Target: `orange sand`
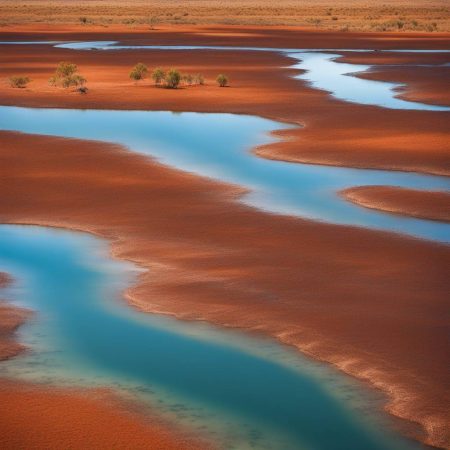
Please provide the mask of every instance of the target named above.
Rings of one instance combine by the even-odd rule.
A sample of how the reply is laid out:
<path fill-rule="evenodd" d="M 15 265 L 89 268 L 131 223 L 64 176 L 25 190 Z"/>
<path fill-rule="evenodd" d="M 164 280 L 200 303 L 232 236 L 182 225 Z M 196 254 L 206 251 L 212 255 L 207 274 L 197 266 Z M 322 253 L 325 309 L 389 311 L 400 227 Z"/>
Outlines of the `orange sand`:
<path fill-rule="evenodd" d="M 310 355 L 331 362 L 350 374 L 369 381 L 390 395 L 389 410 L 399 416 L 423 424 L 427 442 L 443 446 L 447 438 L 448 400 L 445 396 L 447 357 L 445 312 L 448 308 L 448 267 L 450 256 L 449 247 L 374 231 L 329 225 L 265 214 L 235 203 L 236 190 L 159 166 L 145 157 L 126 152 L 115 146 L 98 143 L 2 132 L 1 166 L 9 169 L 1 179 L 0 189 L 5 193 L 0 209 L 2 222 L 40 224 L 85 230 L 113 240 L 113 252 L 118 257 L 132 260 L 150 269 L 129 293 L 129 301 L 142 310 L 172 314 L 185 319 L 202 319 L 219 324 L 263 332 L 295 346 Z"/>
<path fill-rule="evenodd" d="M 89 231 L 113 240 L 113 253 L 152 269 L 129 294 L 130 302 L 143 310 L 173 314 L 186 319 L 204 319 L 219 324 L 263 332 L 295 346 L 310 355 L 329 362 L 385 391 L 389 397 L 388 411 L 424 426 L 426 443 L 445 447 L 449 440 L 447 398 L 445 392 L 448 355 L 445 314 L 448 309 L 448 247 L 379 232 L 323 224 L 260 213 L 232 202 L 239 191 L 165 168 L 111 145 L 1 132 L 0 167 L 9 169 L 0 178 L 1 192 L 0 221 L 60 226 Z M 448 114 L 383 110 L 339 102 L 290 78 L 289 58 L 270 53 L 208 52 L 75 52 L 42 46 L 2 48 L 0 65 L 5 76 L 25 72 L 34 80 L 26 90 L 0 85 L 1 104 L 38 106 L 209 111 L 249 113 L 302 124 L 306 127 L 282 133 L 291 140 L 257 150 L 266 157 L 350 166 L 392 168 L 449 174 Z M 134 39 L 165 44 L 269 45 L 281 47 L 381 47 L 448 48 L 449 35 L 324 33 L 280 28 L 242 27 L 203 27 L 163 28 L 154 33 L 132 30 L 110 35 L 112 29 L 52 29 L 44 24 L 34 33 L 31 27 L 6 28 L 0 32 L 0 39 Z M 154 88 L 149 82 L 137 87 L 128 80 L 129 67 L 142 60 L 152 66 L 176 66 L 184 71 L 205 73 L 208 85 L 171 91 Z M 58 60 L 72 59 L 89 81 L 90 92 L 84 96 L 48 87 L 46 82 Z M 225 70 L 232 82 L 228 90 L 214 86 L 214 77 Z"/>
<path fill-rule="evenodd" d="M 376 186 L 360 186 L 341 191 L 341 195 L 348 200 L 359 205 L 369 208 L 374 209 L 421 218 L 450 222 L 450 194 L 447 192 L 440 192 L 413 190 L 396 187 Z"/>
<path fill-rule="evenodd" d="M 141 414 L 130 412 L 130 408 L 120 404 L 109 392 L 95 391 L 79 392 L 75 391 L 50 389 L 2 380 L 0 384 L 0 441 L 3 448 L 10 450 L 73 449 L 99 449 L 109 450 L 113 449 L 154 450 L 197 450 L 203 448 L 210 448 L 200 441 L 181 435 L 177 437 L 167 424 L 152 418 L 144 419 Z"/>
<path fill-rule="evenodd" d="M 77 52 L 60 49 L 50 49 L 46 46 L 13 46 L 1 48 L 0 65 L 6 77 L 17 74 L 29 75 L 33 80 L 27 89 L 11 89 L 5 79 L 0 85 L 1 104 L 19 105 L 94 108 L 177 110 L 234 112 L 262 115 L 270 118 L 303 124 L 305 128 L 283 132 L 289 141 L 257 151 L 261 156 L 292 161 L 351 166 L 409 170 L 441 174 L 450 174 L 450 151 L 448 142 L 448 113 L 382 110 L 376 107 L 352 105 L 331 99 L 327 93 L 311 89 L 300 81 L 289 78 L 294 71 L 280 68 L 290 65 L 292 60 L 281 55 L 268 53 L 214 52 L 142 52 L 138 51 L 116 52 Z M 436 35 L 404 34 L 400 36 L 350 33 L 301 32 L 295 29 L 226 27 L 216 28 L 224 34 L 216 37 L 199 35 L 198 31 L 213 28 L 201 27 L 161 29 L 154 33 L 133 31 L 111 34 L 108 29 L 101 31 L 83 30 L 66 34 L 55 29 L 49 34 L 48 27 L 42 26 L 42 30 L 32 32 L 23 27 L 15 31 L 8 27 L 0 32 L 0 39 L 60 39 L 110 40 L 119 39 L 150 43 L 169 44 L 252 45 L 288 47 L 347 47 L 361 48 L 380 47 L 445 48 L 449 46 L 450 35 Z M 150 66 L 177 67 L 185 72 L 205 74 L 207 86 L 171 91 L 154 88 L 149 81 L 138 87 L 129 81 L 128 74 L 131 67 L 141 60 Z M 89 94 L 84 96 L 49 87 L 47 81 L 58 61 L 69 59 L 79 65 L 81 73 L 88 78 Z M 426 91 L 429 99 L 445 98 L 446 79 L 437 82 L 434 76 Z M 219 72 L 225 72 L 231 79 L 231 89 L 219 89 L 213 81 Z M 420 81 L 414 68 L 403 70 L 401 75 L 414 84 Z M 239 35 L 248 30 L 253 31 L 245 38 Z"/>

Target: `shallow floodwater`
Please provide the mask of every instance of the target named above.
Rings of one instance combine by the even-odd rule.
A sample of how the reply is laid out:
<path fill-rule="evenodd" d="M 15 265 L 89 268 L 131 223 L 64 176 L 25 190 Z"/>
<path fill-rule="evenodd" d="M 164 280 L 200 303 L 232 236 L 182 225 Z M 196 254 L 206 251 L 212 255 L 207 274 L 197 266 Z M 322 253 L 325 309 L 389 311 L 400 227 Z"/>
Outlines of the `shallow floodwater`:
<path fill-rule="evenodd" d="M 188 51 L 207 50 L 227 51 L 231 50 L 250 51 L 266 51 L 283 53 L 297 61 L 293 68 L 306 71 L 293 77 L 309 82 L 315 88 L 328 91 L 332 96 L 340 100 L 366 105 L 370 105 L 393 109 L 433 111 L 450 111 L 450 107 L 410 101 L 397 98 L 400 89 L 405 86 L 404 84 L 358 78 L 355 73 L 368 71 L 375 66 L 343 63 L 336 60 L 342 55 L 338 52 L 369 52 L 374 50 L 348 49 L 335 50 L 329 49 L 287 49 L 260 47 L 193 46 L 124 45 L 114 41 L 98 41 L 94 42 L 74 42 L 57 44 L 56 47 L 78 50 L 128 50 L 132 49 L 151 50 L 184 50 Z M 432 53 L 437 51 L 429 50 L 385 50 L 385 52 L 409 52 Z M 441 52 L 446 53 L 443 49 Z"/>
<path fill-rule="evenodd" d="M 18 283 L 0 293 L 18 304 L 38 311 L 37 316 L 20 329 L 18 338 L 31 348 L 32 352 L 0 364 L 0 376 L 9 376 L 42 383 L 76 386 L 111 386 L 129 398 L 137 399 L 144 405 L 152 405 L 167 416 L 212 438 L 226 449 L 248 449 L 413 450 L 421 447 L 395 434 L 373 408 L 379 401 L 361 389 L 357 383 L 337 373 L 330 367 L 301 358 L 299 354 L 268 339 L 249 337 L 236 331 L 227 332 L 199 323 L 183 323 L 172 319 L 140 313 L 128 307 L 120 298 L 120 292 L 138 274 L 134 266 L 108 259 L 106 243 L 85 234 L 38 227 L 2 225 L 0 229 L 0 270 L 10 272 Z"/>
<path fill-rule="evenodd" d="M 243 202 L 269 212 L 294 215 L 333 223 L 359 226 L 403 233 L 427 239 L 450 242 L 450 224 L 398 216 L 363 208 L 341 199 L 337 194 L 338 190 L 359 185 L 390 185 L 417 189 L 450 190 L 450 178 L 395 171 L 353 169 L 338 167 L 289 163 L 264 159 L 254 155 L 251 151 L 255 146 L 270 143 L 276 139 L 269 136 L 270 131 L 290 127 L 288 125 L 253 116 L 225 114 L 175 113 L 167 112 L 47 109 L 0 107 L 0 130 L 12 130 L 21 132 L 105 141 L 121 144 L 133 151 L 155 157 L 164 164 L 203 176 L 249 188 L 249 193 L 243 197 Z"/>
<path fill-rule="evenodd" d="M 450 111 L 450 106 L 436 105 L 405 100 L 396 97 L 405 84 L 359 78 L 354 75 L 360 72 L 368 71 L 377 66 L 343 63 L 337 60 L 345 52 L 371 52 L 376 50 L 360 49 L 289 49 L 266 47 L 195 46 L 189 45 L 144 45 L 122 44 L 117 41 L 83 41 L 75 42 L 29 41 L 0 41 L 0 45 L 9 45 L 34 44 L 39 45 L 46 44 L 73 50 L 106 50 L 113 51 L 136 50 L 157 50 L 168 51 L 172 50 L 197 51 L 207 50 L 224 51 L 265 51 L 282 53 L 298 61 L 292 67 L 306 72 L 299 75 L 295 75 L 294 78 L 307 81 L 312 87 L 327 91 L 334 97 L 344 101 L 393 109 L 434 111 Z M 399 49 L 397 50 L 377 50 L 377 52 L 420 53 L 448 53 L 448 50 L 429 50 Z M 425 65 L 430 68 L 434 65 Z"/>

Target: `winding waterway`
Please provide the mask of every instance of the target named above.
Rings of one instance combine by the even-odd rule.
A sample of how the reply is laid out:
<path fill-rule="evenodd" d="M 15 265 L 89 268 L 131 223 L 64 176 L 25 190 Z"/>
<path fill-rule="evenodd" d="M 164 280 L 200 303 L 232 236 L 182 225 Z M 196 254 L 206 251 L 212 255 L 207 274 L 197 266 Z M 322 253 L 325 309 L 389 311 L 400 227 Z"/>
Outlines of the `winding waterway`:
<path fill-rule="evenodd" d="M 137 277 L 138 269 L 130 264 L 110 260 L 105 242 L 84 234 L 44 228 L 2 225 L 0 229 L 0 270 L 11 273 L 19 281 L 3 295 L 18 304 L 38 311 L 37 317 L 21 328 L 19 338 L 33 350 L 29 354 L 0 364 L 0 376 L 10 376 L 44 383 L 86 386 L 112 386 L 124 395 L 156 407 L 170 418 L 208 435 L 227 449 L 415 450 L 422 447 L 390 431 L 390 425 L 374 412 L 380 401 L 355 382 L 268 339 L 218 329 L 199 323 L 184 323 L 171 319 L 137 312 L 125 305 L 120 294 Z M 282 213 L 340 224 L 353 225 L 409 234 L 422 238 L 450 243 L 450 224 L 391 215 L 358 207 L 343 200 L 337 194 L 338 190 L 357 185 L 391 185 L 419 189 L 450 190 L 449 178 L 391 171 L 350 169 L 264 160 L 254 155 L 250 149 L 276 140 L 269 132 L 291 126 L 257 117 L 240 115 L 131 111 L 76 110 L 0 107 L 0 129 L 118 143 L 133 151 L 150 156 L 171 167 L 248 188 L 242 202 L 272 213 Z M 281 51 L 298 60 L 298 67 L 307 71 L 298 77 L 342 100 L 391 108 L 449 111 L 446 107 L 409 102 L 396 98 L 396 84 L 359 79 L 357 90 L 349 74 L 370 68 L 336 62 L 337 53 L 304 50 L 247 48 L 251 50 Z M 118 46 L 113 42 L 60 44 L 66 48 L 83 49 L 123 50 L 137 46 Z M 208 47 L 167 47 L 141 46 L 137 48 L 200 50 Z"/>
<path fill-rule="evenodd" d="M 159 316 L 140 313 L 128 307 L 120 298 L 120 292 L 137 275 L 134 266 L 109 259 L 106 243 L 90 236 L 72 232 L 38 227 L 2 225 L 0 229 L 0 269 L 11 273 L 19 282 L 2 295 L 15 300 L 16 304 L 40 311 L 36 318 L 21 328 L 19 338 L 32 349 L 31 353 L 0 364 L 0 375 L 45 383 L 75 386 L 110 386 L 130 398 L 157 407 L 159 412 L 214 439 L 225 449 L 328 450 L 413 450 L 421 447 L 396 435 L 374 410 L 378 402 L 359 387 L 357 383 L 337 373 L 329 367 L 307 360 L 294 351 L 261 337 L 253 338 L 235 331 L 229 332 L 197 323 L 185 323 Z"/>
<path fill-rule="evenodd" d="M 245 203 L 269 212 L 294 215 L 338 224 L 359 226 L 403 233 L 427 239 L 450 242 L 450 224 L 393 215 L 360 207 L 341 199 L 337 192 L 348 187 L 362 185 L 388 185 L 419 189 L 450 190 L 450 178 L 397 171 L 353 169 L 340 167 L 288 163 L 263 159 L 253 154 L 251 149 L 276 140 L 268 134 L 272 131 L 290 127 L 285 124 L 253 116 L 225 114 L 179 113 L 151 111 L 120 111 L 98 110 L 45 109 L 13 107 L 0 107 L 0 130 L 10 130 L 29 133 L 95 140 L 120 144 L 133 151 L 157 158 L 161 162 L 175 168 L 247 188 L 250 192 L 241 199 Z"/>

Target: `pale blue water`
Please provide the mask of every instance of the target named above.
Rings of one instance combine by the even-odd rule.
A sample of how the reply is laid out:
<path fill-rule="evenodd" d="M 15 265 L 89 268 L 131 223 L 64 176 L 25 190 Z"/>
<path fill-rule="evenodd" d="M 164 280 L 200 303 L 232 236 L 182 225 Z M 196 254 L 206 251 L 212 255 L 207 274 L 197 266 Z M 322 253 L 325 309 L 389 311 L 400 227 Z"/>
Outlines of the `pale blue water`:
<path fill-rule="evenodd" d="M 253 51 L 266 51 L 283 53 L 298 61 L 291 67 L 307 72 L 293 77 L 307 81 L 312 87 L 327 91 L 337 99 L 360 104 L 377 106 L 392 109 L 435 111 L 450 111 L 450 107 L 403 100 L 397 97 L 400 88 L 404 87 L 404 84 L 365 79 L 352 76 L 357 73 L 369 70 L 374 66 L 343 63 L 335 60 L 342 55 L 337 52 L 369 52 L 373 50 L 351 49 L 286 49 L 262 47 L 236 47 L 214 46 L 166 46 L 144 45 L 126 45 L 120 44 L 116 41 L 98 41 L 94 42 L 74 42 L 58 44 L 55 47 L 77 50 L 127 50 L 131 49 L 150 50 L 183 50 L 187 51 L 204 50 L 214 50 L 221 51 L 230 50 Z M 444 50 L 384 50 L 388 52 L 409 52 L 430 53 L 437 52 L 448 53 Z"/>
<path fill-rule="evenodd" d="M 122 51 L 126 50 L 199 51 L 205 50 L 226 51 L 234 50 L 247 51 L 265 51 L 282 53 L 298 61 L 291 67 L 306 71 L 299 75 L 295 75 L 294 78 L 307 81 L 312 87 L 327 91 L 334 97 L 344 101 L 393 109 L 434 111 L 450 111 L 450 106 L 436 105 L 419 102 L 407 101 L 396 97 L 405 84 L 364 79 L 353 76 L 359 72 L 368 71 L 377 66 L 342 63 L 335 60 L 341 56 L 341 52 L 370 52 L 375 50 L 359 49 L 288 49 L 268 47 L 243 47 L 209 46 L 176 45 L 170 46 L 121 44 L 117 41 L 82 41 L 80 42 L 70 42 L 56 43 L 55 47 L 76 50 L 99 50 Z M 450 50 L 430 50 L 398 49 L 396 50 L 379 50 L 379 52 L 422 53 L 448 53 Z M 52 45 L 56 42 L 48 41 L 1 41 L 0 45 L 41 44 Z"/>
<path fill-rule="evenodd" d="M 31 348 L 31 353 L 0 364 L 0 376 L 16 377 L 37 382 L 76 386 L 111 386 L 128 397 L 155 406 L 168 417 L 210 436 L 225 449 L 328 450 L 417 450 L 420 446 L 393 433 L 387 424 L 372 409 L 378 402 L 369 396 L 355 383 L 342 377 L 329 367 L 302 358 L 297 353 L 264 338 L 252 338 L 235 331 L 223 331 L 197 323 L 184 324 L 175 320 L 137 312 L 126 306 L 118 294 L 137 273 L 132 266 L 108 259 L 106 243 L 87 235 L 48 228 L 2 225 L 0 229 L 0 270 L 10 272 L 19 282 L 1 294 L 19 304 L 37 310 L 38 316 L 20 329 L 19 338 Z"/>
<path fill-rule="evenodd" d="M 290 126 L 254 116 L 226 114 L 177 113 L 149 111 L 129 111 L 42 109 L 11 107 L 0 107 L 0 129 L 48 135 L 97 140 L 121 144 L 133 151 L 155 157 L 164 164 L 203 176 L 239 185 L 249 189 L 249 193 L 242 198 L 243 202 L 269 212 L 287 214 L 340 224 L 360 226 L 403 233 L 427 239 L 450 242 L 450 224 L 393 215 L 363 208 L 341 199 L 336 193 L 340 190 L 351 186 L 366 185 L 390 185 L 417 189 L 450 190 L 449 178 L 396 171 L 367 170 L 304 164 L 295 164 L 262 159 L 250 152 L 255 146 L 269 143 L 274 140 L 267 133 Z"/>

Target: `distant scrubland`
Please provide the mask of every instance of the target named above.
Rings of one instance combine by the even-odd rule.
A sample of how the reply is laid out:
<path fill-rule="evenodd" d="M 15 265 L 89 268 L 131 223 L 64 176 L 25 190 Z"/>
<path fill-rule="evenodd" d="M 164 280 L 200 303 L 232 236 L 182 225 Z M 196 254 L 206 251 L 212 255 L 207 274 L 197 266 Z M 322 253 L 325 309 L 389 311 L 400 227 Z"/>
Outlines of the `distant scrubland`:
<path fill-rule="evenodd" d="M 261 25 L 285 25 L 306 26 L 322 29 L 349 31 L 414 31 L 437 32 L 450 31 L 450 5 L 448 0 L 334 0 L 182 0 L 86 0 L 82 1 L 66 0 L 0 0 L 0 25 L 31 23 L 79 23 L 85 26 L 123 24 L 132 27 L 142 25 L 152 28 L 162 24 L 200 24 Z"/>

